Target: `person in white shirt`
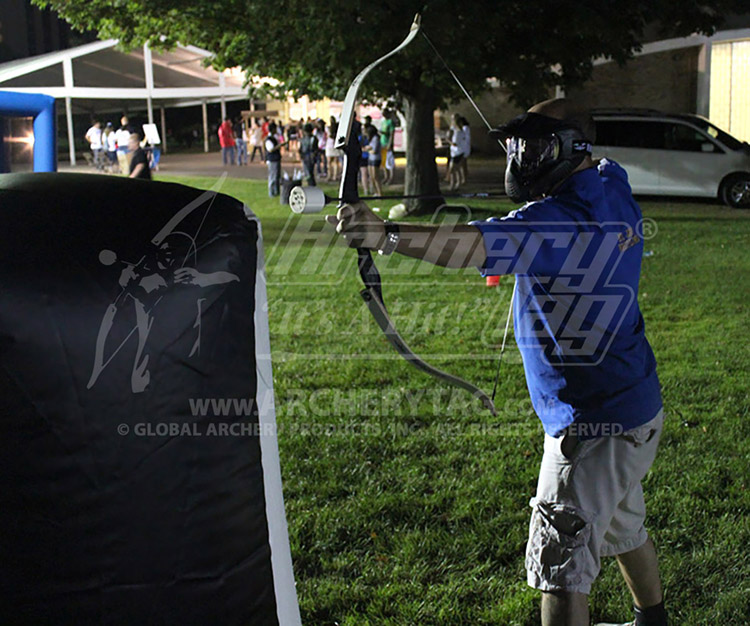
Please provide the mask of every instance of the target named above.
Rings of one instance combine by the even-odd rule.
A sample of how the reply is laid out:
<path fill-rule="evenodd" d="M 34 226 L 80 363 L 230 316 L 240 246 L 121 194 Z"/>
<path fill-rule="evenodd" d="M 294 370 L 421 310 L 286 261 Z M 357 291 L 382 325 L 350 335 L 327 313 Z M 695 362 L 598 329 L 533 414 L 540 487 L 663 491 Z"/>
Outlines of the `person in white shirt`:
<path fill-rule="evenodd" d="M 328 163 L 329 181 L 338 181 L 341 175 L 341 160 L 343 156 L 343 151 L 335 148 L 335 141 L 338 130 L 338 122 L 333 115 L 330 118 L 330 124 L 327 130 L 327 135 L 325 153 Z"/>
<path fill-rule="evenodd" d="M 328 178 L 328 169 L 327 160 L 325 156 L 326 145 L 327 139 L 327 135 L 325 123 L 322 119 L 318 119 L 315 124 L 314 135 L 318 142 L 318 149 L 315 156 L 316 167 L 318 175 L 324 178 Z"/>
<path fill-rule="evenodd" d="M 468 159 L 471 153 L 471 136 L 470 127 L 467 119 L 463 115 L 460 119 L 460 123 L 464 134 L 463 156 L 459 173 L 460 175 L 460 184 L 464 184 L 468 174 Z"/>
<path fill-rule="evenodd" d="M 129 119 L 124 115 L 121 119 L 121 127 L 116 131 L 117 153 L 117 157 L 121 174 L 128 175 L 130 169 L 128 157 L 128 143 L 131 132 L 129 125 Z"/>
<path fill-rule="evenodd" d="M 249 144 L 252 148 L 250 156 L 250 162 L 253 162 L 256 152 L 258 152 L 260 156 L 260 160 L 263 161 L 264 157 L 262 134 L 262 130 L 258 118 L 255 118 L 253 125 L 250 131 Z"/>
<path fill-rule="evenodd" d="M 459 114 L 453 113 L 451 124 L 450 155 L 449 169 L 450 187 L 451 190 L 457 190 L 462 182 L 460 173 L 461 163 L 464 157 L 465 141 L 465 134 L 461 124 Z"/>
<path fill-rule="evenodd" d="M 106 126 L 103 133 L 103 147 L 109 160 L 108 173 L 114 173 L 117 162 L 116 150 L 117 148 L 116 133 L 111 122 L 107 122 Z"/>
<path fill-rule="evenodd" d="M 103 152 L 102 133 L 101 122 L 96 120 L 86 133 L 85 138 L 90 143 L 90 148 L 93 154 L 93 163 L 96 169 L 100 170 L 104 168 L 103 157 Z"/>

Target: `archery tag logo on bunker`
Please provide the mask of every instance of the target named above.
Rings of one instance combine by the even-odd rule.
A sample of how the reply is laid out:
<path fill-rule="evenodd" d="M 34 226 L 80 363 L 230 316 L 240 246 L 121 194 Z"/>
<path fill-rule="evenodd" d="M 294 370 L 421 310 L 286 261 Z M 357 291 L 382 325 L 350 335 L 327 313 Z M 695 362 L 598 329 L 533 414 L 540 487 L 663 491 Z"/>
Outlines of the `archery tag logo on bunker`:
<path fill-rule="evenodd" d="M 88 389 L 92 388 L 106 369 L 116 363 L 120 369 L 126 361 L 130 362 L 130 384 L 133 394 L 145 391 L 151 382 L 153 364 L 150 353 L 162 354 L 168 345 L 186 359 L 200 355 L 204 313 L 229 283 L 240 282 L 240 277 L 222 265 L 221 259 L 210 253 L 201 258 L 196 233 L 192 234 L 176 228 L 184 218 L 196 209 L 206 207 L 201 226 L 210 210 L 216 194 L 211 191 L 203 194 L 172 217 L 134 259 L 122 259 L 114 250 L 104 249 L 98 253 L 99 262 L 104 266 L 113 268 L 112 278 L 116 278 L 119 288 L 116 295 L 106 308 L 99 326 Z"/>

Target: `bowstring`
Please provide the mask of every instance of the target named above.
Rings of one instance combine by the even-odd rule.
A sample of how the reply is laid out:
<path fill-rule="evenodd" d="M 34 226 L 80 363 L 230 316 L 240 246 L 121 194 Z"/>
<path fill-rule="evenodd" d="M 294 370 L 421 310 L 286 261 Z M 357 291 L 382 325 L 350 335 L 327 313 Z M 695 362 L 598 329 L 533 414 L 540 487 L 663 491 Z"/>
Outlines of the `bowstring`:
<path fill-rule="evenodd" d="M 486 126 L 490 132 L 493 128 L 484 115 L 468 91 L 429 38 L 423 29 L 421 32 L 430 47 L 458 85 Z M 494 403 L 499 382 L 501 367 L 506 346 L 507 340 L 513 308 L 513 302 L 515 297 L 517 285 L 517 281 L 515 281 L 511 297 L 501 347 L 498 359 L 494 384 L 491 398 Z M 497 140 L 500 146 L 507 154 L 507 149 L 503 141 Z"/>
<path fill-rule="evenodd" d="M 491 397 L 493 404 L 495 398 L 500 376 L 500 372 L 506 345 L 513 308 L 513 302 L 516 294 L 517 286 L 517 281 L 514 281 L 514 285 L 512 290 L 506 323 L 502 342 L 497 364 L 495 380 Z"/>
<path fill-rule="evenodd" d="M 464 86 L 458 77 L 453 71 L 427 35 L 423 29 L 421 33 L 437 57 L 451 75 L 471 104 L 489 130 L 492 132 L 493 128 L 484 115 L 468 91 Z M 506 147 L 503 141 L 498 140 L 498 144 L 502 147 L 503 151 L 507 153 Z"/>

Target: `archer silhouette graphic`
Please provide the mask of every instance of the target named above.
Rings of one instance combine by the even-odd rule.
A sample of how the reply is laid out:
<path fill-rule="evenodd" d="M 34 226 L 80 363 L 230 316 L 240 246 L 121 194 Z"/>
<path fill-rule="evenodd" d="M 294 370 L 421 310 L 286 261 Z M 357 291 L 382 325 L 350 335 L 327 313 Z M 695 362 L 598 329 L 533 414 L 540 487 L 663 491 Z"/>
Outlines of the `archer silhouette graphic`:
<path fill-rule="evenodd" d="M 131 388 L 134 393 L 144 392 L 150 382 L 149 357 L 145 352 L 157 305 L 168 291 L 183 286 L 194 286 L 205 288 L 240 280 L 237 275 L 224 271 L 205 273 L 197 270 L 197 236 L 175 230 L 175 226 L 190 212 L 199 206 L 208 194 L 212 201 L 216 194 L 207 191 L 196 201 L 185 207 L 172 218 L 152 240 L 150 249 L 137 262 L 119 261 L 123 266 L 118 281 L 121 289 L 114 301 L 109 304 L 103 316 L 97 336 L 93 367 L 87 388 L 93 387 L 101 374 L 130 339 L 132 335 L 137 333 L 137 347 L 131 374 Z M 105 358 L 106 343 L 118 311 L 132 302 L 136 320 L 134 326 L 119 345 Z M 196 320 L 193 326 L 198 332 L 188 358 L 200 351 L 202 304 L 206 298 L 196 298 L 197 311 Z M 183 236 L 189 239 L 190 247 L 180 263 L 176 257 L 178 249 L 174 241 Z M 110 250 L 102 250 L 99 254 L 99 261 L 106 266 L 114 265 L 118 260 L 117 254 Z M 200 226 L 211 207 L 210 202 Z M 186 264 L 191 256 L 194 265 Z"/>

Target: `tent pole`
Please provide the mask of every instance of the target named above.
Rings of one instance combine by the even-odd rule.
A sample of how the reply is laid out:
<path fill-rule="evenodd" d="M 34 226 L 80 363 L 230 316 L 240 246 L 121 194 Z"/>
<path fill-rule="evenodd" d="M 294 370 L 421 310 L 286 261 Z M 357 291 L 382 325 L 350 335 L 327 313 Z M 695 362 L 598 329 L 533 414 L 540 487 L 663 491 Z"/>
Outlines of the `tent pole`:
<path fill-rule="evenodd" d="M 148 124 L 153 124 L 154 122 L 152 94 L 154 88 L 153 67 L 151 50 L 147 43 L 143 45 L 143 51 L 145 80 L 147 95 Z"/>
<path fill-rule="evenodd" d="M 160 107 L 161 129 L 162 150 L 165 154 L 167 151 L 167 147 L 166 124 L 166 118 L 164 105 Z"/>
<path fill-rule="evenodd" d="M 76 166 L 74 129 L 72 110 L 72 101 L 70 96 L 66 95 L 65 100 L 67 128 L 69 147 L 70 162 L 71 166 Z M 74 88 L 72 61 L 69 57 L 63 60 L 63 70 L 64 86 L 68 92 Z"/>
<path fill-rule="evenodd" d="M 69 154 L 71 167 L 76 165 L 75 145 L 72 107 L 72 102 L 71 97 L 67 96 L 65 98 L 66 117 L 67 125 L 67 131 L 69 146 Z"/>
<path fill-rule="evenodd" d="M 204 150 L 205 154 L 209 152 L 208 126 L 207 109 L 207 105 L 204 100 L 201 105 L 202 109 L 203 125 Z"/>

